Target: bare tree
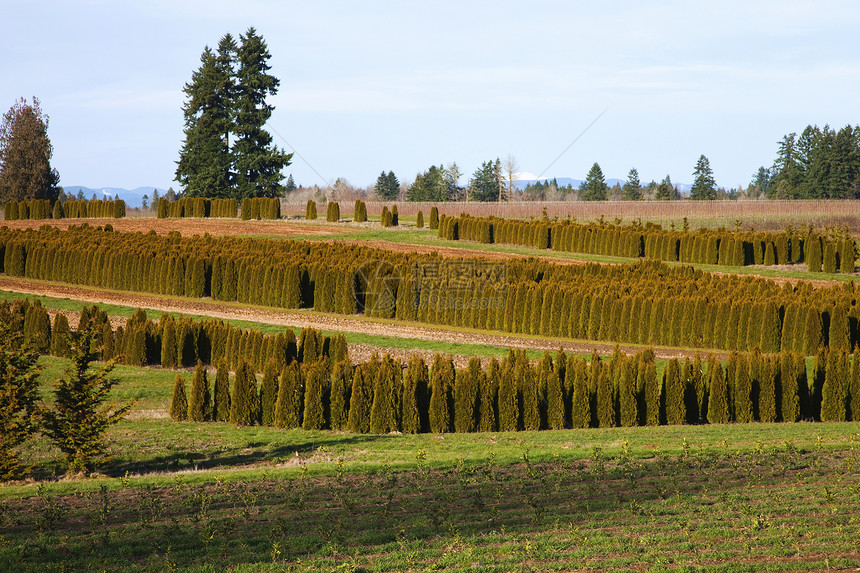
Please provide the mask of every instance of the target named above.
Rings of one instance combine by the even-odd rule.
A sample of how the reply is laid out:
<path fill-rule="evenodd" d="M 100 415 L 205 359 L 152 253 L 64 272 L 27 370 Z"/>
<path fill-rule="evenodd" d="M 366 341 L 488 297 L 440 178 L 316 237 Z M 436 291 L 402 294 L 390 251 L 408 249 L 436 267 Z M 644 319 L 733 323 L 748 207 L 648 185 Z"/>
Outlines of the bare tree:
<path fill-rule="evenodd" d="M 508 197 L 509 199 L 514 197 L 514 191 L 515 187 L 514 182 L 514 177 L 520 168 L 516 158 L 513 154 L 509 154 L 504 162 L 504 170 L 508 188 Z"/>

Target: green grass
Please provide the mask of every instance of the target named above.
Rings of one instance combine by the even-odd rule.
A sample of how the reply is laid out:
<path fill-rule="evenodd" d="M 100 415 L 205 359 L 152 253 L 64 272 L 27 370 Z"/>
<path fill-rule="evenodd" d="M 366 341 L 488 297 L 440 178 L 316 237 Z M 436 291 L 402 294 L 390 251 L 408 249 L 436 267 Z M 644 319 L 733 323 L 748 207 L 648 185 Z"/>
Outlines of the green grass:
<path fill-rule="evenodd" d="M 856 424 L 741 425 L 430 436 L 354 436 L 324 432 L 284 431 L 150 420 L 124 423 L 112 433 L 117 457 L 107 478 L 2 488 L 0 571 L 88 570 L 127 571 L 264 571 L 476 569 L 486 571 L 581 569 L 632 570 L 783 571 L 860 566 L 856 542 L 860 527 L 854 508 L 860 500 Z"/>

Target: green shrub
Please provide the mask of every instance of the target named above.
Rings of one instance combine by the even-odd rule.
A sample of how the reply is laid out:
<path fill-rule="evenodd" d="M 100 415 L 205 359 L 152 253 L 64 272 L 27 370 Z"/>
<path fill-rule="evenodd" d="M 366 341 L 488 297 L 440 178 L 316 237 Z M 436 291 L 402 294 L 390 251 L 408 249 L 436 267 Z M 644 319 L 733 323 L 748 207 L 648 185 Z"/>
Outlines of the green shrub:
<path fill-rule="evenodd" d="M 241 359 L 235 373 L 231 400 L 230 419 L 231 423 L 238 426 L 252 426 L 258 421 L 258 398 L 256 377 L 247 360 Z"/>
<path fill-rule="evenodd" d="M 185 421 L 188 417 L 188 401 L 186 396 L 185 381 L 183 375 L 177 374 L 175 381 L 170 404 L 170 417 L 175 421 Z"/>
<path fill-rule="evenodd" d="M 424 220 L 423 211 L 419 210 L 416 217 L 416 227 L 419 228 L 423 228 L 424 226 Z"/>
<path fill-rule="evenodd" d="M 273 358 L 269 358 L 266 362 L 263 372 L 263 378 L 260 390 L 260 421 L 262 426 L 274 426 L 275 412 L 279 387 L 278 372 L 278 362 Z"/>
<path fill-rule="evenodd" d="M 329 201 L 327 207 L 327 213 L 326 218 L 327 222 L 339 222 L 340 218 L 340 210 L 338 202 L 334 201 Z"/>
<path fill-rule="evenodd" d="M 212 409 L 210 390 L 206 369 L 202 362 L 198 361 L 194 371 L 189 395 L 188 406 L 188 419 L 195 422 L 201 422 L 211 419 Z"/>
<path fill-rule="evenodd" d="M 231 408 L 231 400 L 229 380 L 229 372 L 226 361 L 223 357 L 219 362 L 217 367 L 214 388 L 213 404 L 212 421 L 225 422 L 229 420 Z"/>
<path fill-rule="evenodd" d="M 326 360 L 319 360 L 311 364 L 303 364 L 305 386 L 302 428 L 306 430 L 319 430 L 325 427 L 325 413 L 324 392 L 328 375 L 327 364 Z"/>
<path fill-rule="evenodd" d="M 308 199 L 306 206 L 306 212 L 305 216 L 306 220 L 313 220 L 317 219 L 317 215 L 316 202 L 310 199 Z"/>

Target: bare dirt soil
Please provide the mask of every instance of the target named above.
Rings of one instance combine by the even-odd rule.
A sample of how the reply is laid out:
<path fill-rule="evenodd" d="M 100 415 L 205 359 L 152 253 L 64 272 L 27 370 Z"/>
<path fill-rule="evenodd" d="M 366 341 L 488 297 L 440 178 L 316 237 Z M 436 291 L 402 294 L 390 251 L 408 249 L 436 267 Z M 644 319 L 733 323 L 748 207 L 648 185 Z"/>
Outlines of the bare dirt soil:
<path fill-rule="evenodd" d="M 391 321 L 371 321 L 353 317 L 324 315 L 306 311 L 291 311 L 279 309 L 242 306 L 204 299 L 164 298 L 158 296 L 97 290 L 87 288 L 22 280 L 1 276 L 0 289 L 11 292 L 60 298 L 92 303 L 112 304 L 193 315 L 198 315 L 227 320 L 242 320 L 274 325 L 303 328 L 310 327 L 326 331 L 360 333 L 373 336 L 464 344 L 487 345 L 502 348 L 557 351 L 561 347 L 565 352 L 582 354 L 594 351 L 601 355 L 611 354 L 616 344 L 584 341 L 524 337 L 510 334 L 492 334 L 395 323 Z M 434 351 L 390 349 L 367 345 L 350 345 L 350 351 L 355 361 L 369 357 L 374 352 L 387 352 L 402 358 L 414 354 L 422 355 L 425 359 L 432 358 Z M 695 355 L 697 351 L 687 349 L 655 348 L 657 359 L 665 359 Z M 639 352 L 642 347 L 619 345 L 621 352 L 628 354 Z M 462 367 L 468 360 L 467 356 L 459 356 L 455 361 Z M 70 324 L 77 324 L 71 315 Z"/>

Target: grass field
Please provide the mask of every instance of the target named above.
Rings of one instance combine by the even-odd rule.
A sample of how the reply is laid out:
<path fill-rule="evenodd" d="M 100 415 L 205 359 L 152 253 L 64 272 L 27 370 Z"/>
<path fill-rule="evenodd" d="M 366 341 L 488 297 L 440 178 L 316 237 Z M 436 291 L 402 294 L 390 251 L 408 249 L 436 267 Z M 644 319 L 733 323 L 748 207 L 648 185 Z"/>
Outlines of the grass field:
<path fill-rule="evenodd" d="M 366 435 L 169 421 L 165 416 L 175 372 L 118 366 L 115 401 L 137 400 L 132 415 L 109 432 L 111 461 L 96 477 L 52 479 L 63 471 L 53 460 L 56 453 L 42 438 L 32 442 L 24 459 L 37 465 L 36 481 L 0 487 L 0 571 L 406 571 L 478 569 L 482 571 L 607 570 L 791 571 L 860 568 L 860 520 L 855 509 L 860 501 L 860 438 L 857 423 L 823 423 L 674 426 L 480 434 Z M 45 384 L 62 373 L 64 361 L 45 358 Z"/>

